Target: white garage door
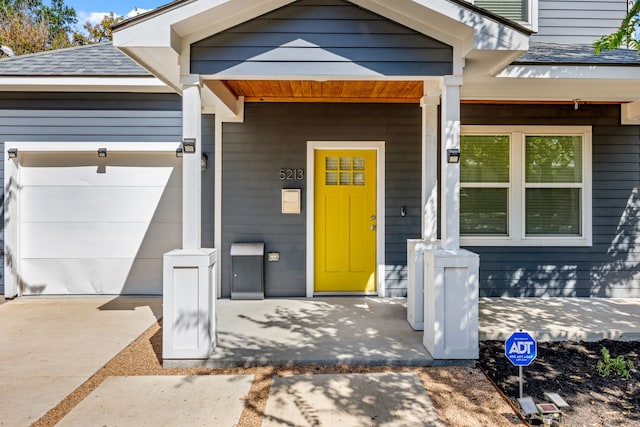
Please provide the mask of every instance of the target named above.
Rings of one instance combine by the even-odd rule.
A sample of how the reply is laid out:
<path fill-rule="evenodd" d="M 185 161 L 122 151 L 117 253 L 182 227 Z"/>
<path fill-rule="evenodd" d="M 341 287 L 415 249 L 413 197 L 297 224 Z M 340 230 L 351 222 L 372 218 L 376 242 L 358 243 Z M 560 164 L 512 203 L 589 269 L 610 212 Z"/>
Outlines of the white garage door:
<path fill-rule="evenodd" d="M 45 294 L 162 294 L 162 257 L 164 253 L 181 246 L 181 187 L 182 183 L 181 162 L 173 153 L 108 152 L 108 158 L 98 159 L 96 152 L 68 153 L 31 153 L 22 154 L 19 171 L 20 177 L 19 233 L 20 275 L 24 295 Z"/>

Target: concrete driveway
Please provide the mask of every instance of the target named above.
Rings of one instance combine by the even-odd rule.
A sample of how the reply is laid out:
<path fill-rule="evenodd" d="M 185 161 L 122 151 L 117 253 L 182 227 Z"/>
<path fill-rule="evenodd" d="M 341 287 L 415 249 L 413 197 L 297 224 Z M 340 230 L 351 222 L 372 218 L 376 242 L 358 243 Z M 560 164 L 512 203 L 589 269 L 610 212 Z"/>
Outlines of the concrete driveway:
<path fill-rule="evenodd" d="M 36 421 L 89 378 L 106 363 L 157 321 L 161 314 L 162 297 L 111 297 L 22 298 L 0 304 L 0 426 L 26 426 Z"/>

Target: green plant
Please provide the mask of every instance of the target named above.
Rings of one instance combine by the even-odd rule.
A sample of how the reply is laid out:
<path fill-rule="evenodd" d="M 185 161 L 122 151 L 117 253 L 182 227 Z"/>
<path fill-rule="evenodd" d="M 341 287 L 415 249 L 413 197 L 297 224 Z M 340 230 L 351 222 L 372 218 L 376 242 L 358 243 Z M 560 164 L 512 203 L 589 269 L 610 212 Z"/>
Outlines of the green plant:
<path fill-rule="evenodd" d="M 630 371 L 634 368 L 632 360 L 626 360 L 622 355 L 612 358 L 609 351 L 606 347 L 603 347 L 601 351 L 602 355 L 602 359 L 597 362 L 597 372 L 602 376 L 609 376 L 613 372 L 619 376 L 626 379 L 630 378 Z"/>

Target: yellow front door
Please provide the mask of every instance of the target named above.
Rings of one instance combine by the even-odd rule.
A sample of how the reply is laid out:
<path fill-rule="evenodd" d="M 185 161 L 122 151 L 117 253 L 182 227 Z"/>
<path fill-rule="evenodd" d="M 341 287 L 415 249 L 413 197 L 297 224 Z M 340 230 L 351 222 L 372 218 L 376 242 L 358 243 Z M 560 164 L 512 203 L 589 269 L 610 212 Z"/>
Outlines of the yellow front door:
<path fill-rule="evenodd" d="M 376 168 L 376 150 L 317 150 L 315 154 L 315 249 L 315 275 L 314 280 L 316 292 L 376 292 L 376 286 Z"/>

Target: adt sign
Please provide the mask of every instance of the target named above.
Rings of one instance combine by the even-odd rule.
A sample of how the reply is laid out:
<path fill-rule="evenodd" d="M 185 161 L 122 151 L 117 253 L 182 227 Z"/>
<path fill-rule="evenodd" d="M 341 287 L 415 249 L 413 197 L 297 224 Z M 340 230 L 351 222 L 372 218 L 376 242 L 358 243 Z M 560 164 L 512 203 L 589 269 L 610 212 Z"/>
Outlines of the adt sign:
<path fill-rule="evenodd" d="M 533 337 L 529 333 L 520 331 L 521 332 L 514 332 L 505 342 L 505 354 L 514 366 L 529 366 L 537 356 L 537 343 Z"/>

